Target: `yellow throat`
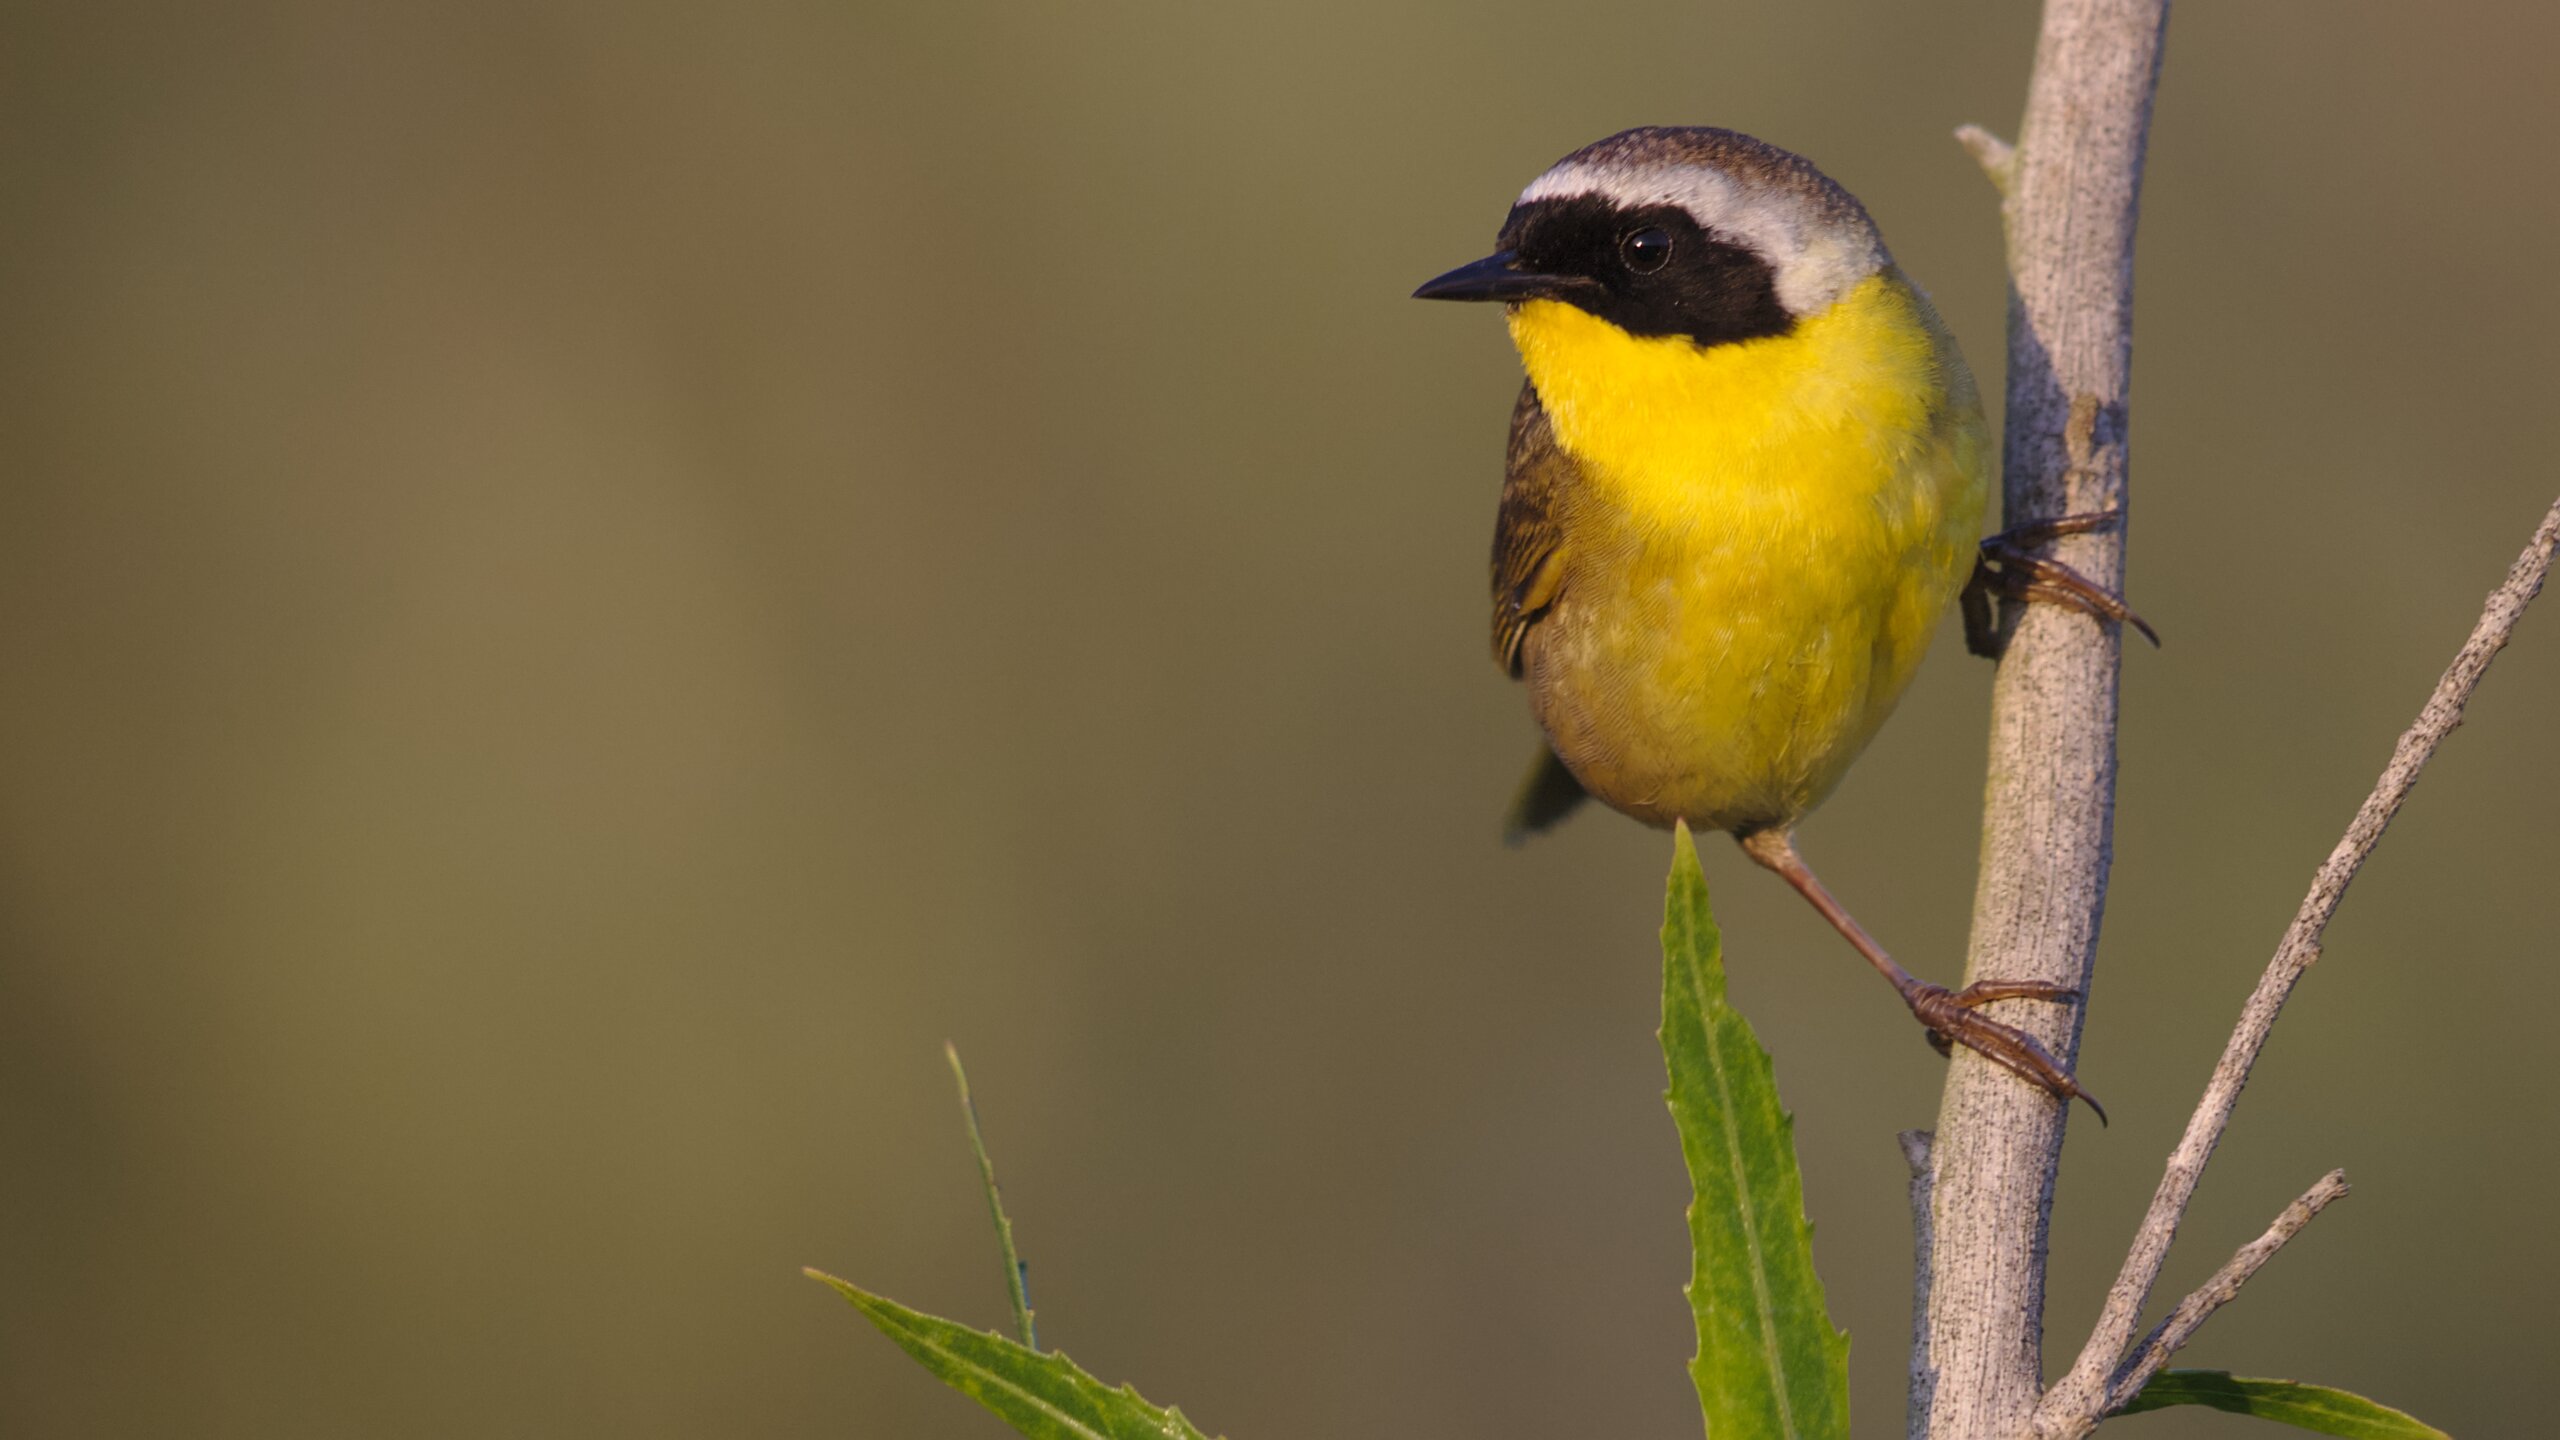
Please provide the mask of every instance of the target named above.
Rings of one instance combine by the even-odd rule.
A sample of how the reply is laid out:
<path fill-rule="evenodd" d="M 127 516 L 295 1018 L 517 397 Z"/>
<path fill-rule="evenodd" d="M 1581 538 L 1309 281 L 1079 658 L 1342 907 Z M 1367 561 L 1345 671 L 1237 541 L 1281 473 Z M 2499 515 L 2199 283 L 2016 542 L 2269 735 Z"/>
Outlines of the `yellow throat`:
<path fill-rule="evenodd" d="M 1950 369 L 1939 356 L 1944 334 L 1916 292 L 1893 271 L 1869 277 L 1827 309 L 1798 323 L 1792 333 L 1708 347 L 1681 337 L 1639 337 L 1568 303 L 1536 300 L 1513 307 L 1508 321 L 1513 339 L 1561 444 L 1626 506 L 1667 519 L 1707 507 L 1846 504 L 1921 478 L 1900 474 L 1940 411 L 1979 408 L 1959 362 L 1960 397 L 1949 393 Z"/>

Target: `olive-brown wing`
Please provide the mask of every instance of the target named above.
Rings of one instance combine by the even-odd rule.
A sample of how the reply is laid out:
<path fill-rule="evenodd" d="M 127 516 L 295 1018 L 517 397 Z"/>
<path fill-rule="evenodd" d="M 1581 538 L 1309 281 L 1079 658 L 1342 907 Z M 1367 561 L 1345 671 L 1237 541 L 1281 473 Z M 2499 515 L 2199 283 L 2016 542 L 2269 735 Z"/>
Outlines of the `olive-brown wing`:
<path fill-rule="evenodd" d="M 1560 520 L 1560 507 L 1574 479 L 1574 462 L 1558 443 L 1533 386 L 1524 385 L 1511 422 L 1506 472 L 1492 556 L 1493 643 L 1496 660 L 1515 679 L 1524 673 L 1523 647 L 1531 629 L 1561 595 L 1565 583 L 1567 552 Z"/>
<path fill-rule="evenodd" d="M 1493 557 L 1493 639 L 1497 662 L 1515 679 L 1525 672 L 1524 646 L 1533 629 L 1563 595 L 1569 566 L 1560 512 L 1577 480 L 1573 459 L 1559 445 L 1533 387 L 1524 384 L 1510 427 L 1506 481 L 1499 511 Z M 1506 817 L 1506 839 L 1513 844 L 1555 825 L 1578 807 L 1588 794 L 1551 749 L 1543 744 Z"/>

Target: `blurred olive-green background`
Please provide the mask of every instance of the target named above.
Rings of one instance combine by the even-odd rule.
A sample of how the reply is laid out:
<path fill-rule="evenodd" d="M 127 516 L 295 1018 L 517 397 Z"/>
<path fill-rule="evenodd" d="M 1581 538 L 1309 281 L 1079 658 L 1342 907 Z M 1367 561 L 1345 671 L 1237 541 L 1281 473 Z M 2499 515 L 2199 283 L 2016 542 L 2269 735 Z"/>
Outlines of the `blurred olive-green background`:
<path fill-rule="evenodd" d="M 928 1379 L 796 1268 L 815 1262 L 924 1307 L 996 1323 L 1002 1289 L 938 1047 L 969 1056 L 1050 1342 L 1235 1437 L 1691 1435 L 1681 1178 L 1653 1040 L 1662 837 L 1602 813 L 1516 853 L 1494 837 L 1533 732 L 1485 653 L 1484 557 L 1516 369 L 1493 314 L 1405 301 L 1417 281 L 1481 253 L 1515 190 L 1564 150 L 1634 122 L 1720 122 L 1807 152 L 1866 200 L 1997 391 L 2001 290 L 1993 197 L 1948 130 L 2015 123 L 2034 34 L 2030 4 L 839 4 L 311 4 L 12 4 L 0 47 L 0 1431 L 12 1436 L 995 1436 L 996 1423 Z M 2521 5 L 2302 4 L 2188 5 L 2173 24 L 2143 213 L 2131 589 L 2170 643 L 2128 656 L 2119 860 L 2083 1069 L 2118 1123 L 2075 1127 L 2054 1227 L 2051 1363 L 2066 1363 L 2234 1012 L 2319 860 L 2552 492 L 2554 18 Z M 2191 1363 L 2354 1384 L 2469 1436 L 2541 1424 L 2560 1262 L 2550 1073 L 2560 610 L 2532 618 L 2360 885 L 2268 1055 L 2166 1279 L 2183 1290 L 2332 1164 L 2358 1187 L 2206 1332 Z M 1910 1262 L 1896 1129 L 1930 1122 L 1941 1068 L 1885 989 L 1789 893 L 1709 843 L 1737 995 L 1779 1060 L 1864 1434 L 1898 1433 Z M 1955 976 L 1969 904 L 1989 671 L 1949 638 L 1890 728 L 1805 838 L 1835 889 L 1923 974 Z M 2242 1436 L 2251 1422 L 2176 1414 L 2125 1422 L 2133 1434 Z"/>

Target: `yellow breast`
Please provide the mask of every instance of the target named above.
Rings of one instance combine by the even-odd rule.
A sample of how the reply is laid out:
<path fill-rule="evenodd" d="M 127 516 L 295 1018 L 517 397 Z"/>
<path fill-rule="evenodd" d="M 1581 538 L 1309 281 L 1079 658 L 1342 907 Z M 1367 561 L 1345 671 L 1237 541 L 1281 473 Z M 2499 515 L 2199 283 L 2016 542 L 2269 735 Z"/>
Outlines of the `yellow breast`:
<path fill-rule="evenodd" d="M 1533 630 L 1526 660 L 1534 706 L 1565 764 L 1600 798 L 1644 820 L 1728 829 L 1792 822 L 1826 796 L 1900 696 L 1970 565 L 1986 490 L 1984 424 L 1969 372 L 1924 298 L 1889 268 L 1785 335 L 1704 348 L 1683 338 L 1640 338 L 1568 304 L 1539 300 L 1514 307 L 1511 333 L 1561 446 L 1576 459 L 1580 480 L 1560 506 L 1567 571 L 1555 610 Z"/>

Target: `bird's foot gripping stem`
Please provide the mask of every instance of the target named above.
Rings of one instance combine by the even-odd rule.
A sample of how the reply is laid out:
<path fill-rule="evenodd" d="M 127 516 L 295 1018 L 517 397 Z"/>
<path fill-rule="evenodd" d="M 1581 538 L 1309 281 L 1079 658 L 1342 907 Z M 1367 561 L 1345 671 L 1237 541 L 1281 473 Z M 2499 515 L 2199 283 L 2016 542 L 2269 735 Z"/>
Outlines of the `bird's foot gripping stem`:
<path fill-rule="evenodd" d="M 2062 563 L 2032 554 L 2033 549 L 2063 536 L 2093 532 L 2117 523 L 2120 513 L 2109 511 L 2059 517 L 2014 527 L 1982 540 L 1974 571 L 1960 597 L 1968 650 L 1977 655 L 1996 659 L 2004 645 L 1991 601 L 1995 598 L 2060 603 L 2101 618 L 2131 625 L 2157 648 L 2160 638 L 2150 625 L 2115 594 Z"/>
<path fill-rule="evenodd" d="M 2035 1038 L 2018 1029 L 1981 1015 L 1976 1007 L 1998 1000 L 2027 999 L 2067 1003 L 2079 998 L 2075 988 L 2041 982 L 1981 981 L 1956 991 L 1915 979 L 1903 993 L 1907 1004 L 1928 1031 L 1929 1042 L 1943 1054 L 1950 1054 L 1958 1042 L 2034 1083 L 2066 1103 L 2075 1097 L 2088 1105 L 2102 1124 L 2108 1123 L 2104 1107 Z"/>

